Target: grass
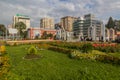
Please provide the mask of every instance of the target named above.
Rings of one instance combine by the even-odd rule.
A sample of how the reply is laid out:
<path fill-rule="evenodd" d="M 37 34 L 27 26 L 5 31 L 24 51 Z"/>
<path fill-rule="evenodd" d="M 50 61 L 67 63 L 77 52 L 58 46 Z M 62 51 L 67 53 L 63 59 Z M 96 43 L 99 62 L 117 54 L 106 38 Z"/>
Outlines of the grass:
<path fill-rule="evenodd" d="M 47 50 L 38 51 L 38 54 L 43 56 L 43 57 L 39 59 L 29 60 L 24 60 L 23 58 L 27 52 L 26 48 L 30 46 L 31 45 L 23 45 L 19 46 L 12 46 L 14 47 L 8 46 L 7 49 L 8 54 L 10 57 L 10 65 L 11 63 L 10 72 L 8 74 L 8 80 L 120 80 L 120 66 L 116 66 L 109 64 L 105 64 L 100 62 L 88 60 L 79 60 L 71 59 L 65 54 L 55 52 Z"/>

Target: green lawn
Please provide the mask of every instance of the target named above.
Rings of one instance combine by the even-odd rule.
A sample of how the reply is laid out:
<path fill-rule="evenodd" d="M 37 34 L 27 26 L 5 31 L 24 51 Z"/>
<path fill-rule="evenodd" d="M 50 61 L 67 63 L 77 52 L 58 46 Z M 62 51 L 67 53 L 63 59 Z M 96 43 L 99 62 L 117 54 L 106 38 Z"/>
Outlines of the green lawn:
<path fill-rule="evenodd" d="M 8 75 L 8 80 L 120 80 L 120 66 L 116 66 L 109 64 L 105 64 L 100 62 L 87 60 L 79 60 L 71 59 L 65 54 L 55 52 L 47 50 L 39 51 L 38 50 L 38 54 L 43 56 L 42 58 L 34 60 L 24 60 L 23 58 L 27 52 L 26 48 L 30 45 L 22 45 L 20 46 L 12 46 L 14 47 L 8 46 L 7 49 L 8 54 L 10 57 L 10 65 L 11 63 L 10 71 Z"/>

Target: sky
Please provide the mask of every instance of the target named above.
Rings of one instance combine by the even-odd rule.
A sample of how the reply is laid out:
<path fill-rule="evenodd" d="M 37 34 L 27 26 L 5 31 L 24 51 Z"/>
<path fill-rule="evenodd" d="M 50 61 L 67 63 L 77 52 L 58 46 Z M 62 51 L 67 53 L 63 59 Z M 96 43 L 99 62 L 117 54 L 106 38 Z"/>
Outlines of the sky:
<path fill-rule="evenodd" d="M 106 24 L 110 16 L 112 16 L 114 20 L 115 19 L 120 19 L 120 0 L 0 0 L 0 24 L 8 25 L 13 23 L 13 16 L 19 13 L 19 14 L 28 15 L 30 17 L 31 21 L 31 26 L 34 27 L 39 27 L 40 25 L 40 19 L 45 17 L 49 17 L 54 18 L 55 22 L 55 23 L 59 22 L 61 17 L 67 16 L 71 16 L 78 17 L 83 16 L 83 15 L 91 13 L 95 15 L 98 20 L 101 20 Z"/>

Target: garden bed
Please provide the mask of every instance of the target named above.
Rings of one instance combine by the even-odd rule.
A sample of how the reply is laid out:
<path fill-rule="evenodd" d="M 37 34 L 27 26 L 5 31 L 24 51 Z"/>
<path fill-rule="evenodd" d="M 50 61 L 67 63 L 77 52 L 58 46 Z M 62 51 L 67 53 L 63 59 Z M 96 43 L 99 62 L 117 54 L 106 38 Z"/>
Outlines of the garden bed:
<path fill-rule="evenodd" d="M 42 57 L 40 55 L 32 54 L 28 54 L 24 56 L 23 59 L 38 59 Z"/>

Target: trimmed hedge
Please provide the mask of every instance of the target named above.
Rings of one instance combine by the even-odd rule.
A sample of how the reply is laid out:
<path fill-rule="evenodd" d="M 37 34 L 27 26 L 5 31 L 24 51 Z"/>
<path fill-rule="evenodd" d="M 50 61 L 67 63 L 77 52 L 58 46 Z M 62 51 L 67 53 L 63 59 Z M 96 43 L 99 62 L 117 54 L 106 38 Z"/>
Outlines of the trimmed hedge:
<path fill-rule="evenodd" d="M 47 49 L 50 50 L 63 53 L 68 54 L 69 54 L 73 51 L 68 49 L 58 47 L 52 46 Z"/>
<path fill-rule="evenodd" d="M 120 58 L 112 56 L 104 55 L 99 55 L 96 59 L 96 60 L 101 62 L 114 64 L 120 65 Z"/>

